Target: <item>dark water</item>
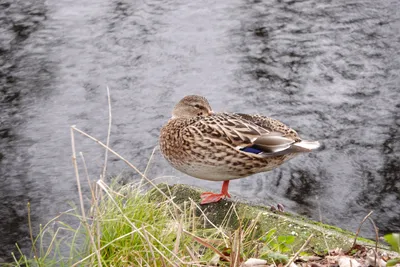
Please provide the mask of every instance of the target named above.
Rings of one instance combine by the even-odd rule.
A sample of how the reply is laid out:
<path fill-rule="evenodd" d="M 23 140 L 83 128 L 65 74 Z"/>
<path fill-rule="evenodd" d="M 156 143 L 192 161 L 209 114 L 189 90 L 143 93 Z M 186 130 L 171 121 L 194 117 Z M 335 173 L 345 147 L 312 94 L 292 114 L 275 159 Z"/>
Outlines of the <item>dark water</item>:
<path fill-rule="evenodd" d="M 360 221 L 370 210 L 374 210 L 373 219 L 382 232 L 400 231 L 400 2 L 396 0 L 372 1 L 311 1 L 198 1 L 191 3 L 187 1 L 148 0 L 144 1 L 52 0 L 46 1 L 0 0 L 0 258 L 8 259 L 16 241 L 24 248 L 29 248 L 26 203 L 31 202 L 33 223 L 37 226 L 72 206 L 78 199 L 71 159 L 69 126 L 73 124 L 104 141 L 106 137 L 108 114 L 105 86 L 111 87 L 113 111 L 111 146 L 143 171 L 156 144 L 160 127 L 167 121 L 172 107 L 185 94 L 200 94 L 206 96 L 216 111 L 232 111 L 270 115 L 297 129 L 303 138 L 323 141 L 321 152 L 296 157 L 278 170 L 231 182 L 230 191 L 235 198 L 258 204 L 283 203 L 289 211 L 298 213 L 354 231 Z M 221 185 L 184 176 L 169 167 L 157 151 L 150 164 L 149 177 L 218 190 Z M 98 179 L 103 162 L 103 150 L 89 140 L 77 136 L 77 149 L 85 154 L 92 180 Z M 130 181 L 139 177 L 114 157 L 110 157 L 108 175 L 122 174 Z M 367 226 L 363 231 L 363 236 L 372 236 L 372 229 Z"/>

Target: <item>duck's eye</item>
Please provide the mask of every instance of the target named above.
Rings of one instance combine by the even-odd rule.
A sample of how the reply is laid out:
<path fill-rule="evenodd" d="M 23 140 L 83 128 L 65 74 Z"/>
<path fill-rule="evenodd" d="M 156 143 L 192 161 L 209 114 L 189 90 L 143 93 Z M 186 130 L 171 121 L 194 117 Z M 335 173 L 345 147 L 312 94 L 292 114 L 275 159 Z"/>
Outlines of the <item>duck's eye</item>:
<path fill-rule="evenodd" d="M 200 109 L 201 109 L 201 106 L 198 104 L 197 104 L 193 107 Z"/>

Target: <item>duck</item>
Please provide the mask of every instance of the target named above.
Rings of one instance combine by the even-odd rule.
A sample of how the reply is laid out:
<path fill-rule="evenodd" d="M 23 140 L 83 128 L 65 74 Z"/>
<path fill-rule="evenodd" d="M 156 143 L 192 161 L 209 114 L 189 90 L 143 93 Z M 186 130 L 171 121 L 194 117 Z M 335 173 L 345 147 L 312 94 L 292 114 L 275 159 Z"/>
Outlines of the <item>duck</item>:
<path fill-rule="evenodd" d="M 172 116 L 161 129 L 159 139 L 160 151 L 167 161 L 177 170 L 193 177 L 206 180 L 222 182 L 221 193 L 205 192 L 200 195 L 201 204 L 206 204 L 218 202 L 222 199 L 231 197 L 228 190 L 230 180 L 242 178 L 258 173 L 270 171 L 287 161 L 302 153 L 310 152 L 320 147 L 320 142 L 302 140 L 296 131 L 275 119 L 257 114 L 253 115 L 238 113 L 215 113 L 205 97 L 197 95 L 188 95 L 181 99 L 172 110 Z"/>

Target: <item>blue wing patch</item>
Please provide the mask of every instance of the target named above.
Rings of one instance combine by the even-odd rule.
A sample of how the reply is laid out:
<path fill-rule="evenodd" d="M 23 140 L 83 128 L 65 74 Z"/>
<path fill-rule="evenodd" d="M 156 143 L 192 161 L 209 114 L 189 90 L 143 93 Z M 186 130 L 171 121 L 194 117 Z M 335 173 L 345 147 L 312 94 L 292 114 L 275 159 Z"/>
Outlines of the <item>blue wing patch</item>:
<path fill-rule="evenodd" d="M 248 153 L 258 154 L 262 152 L 263 152 L 263 151 L 254 147 L 246 147 L 241 149 L 239 150 L 241 150 Z"/>

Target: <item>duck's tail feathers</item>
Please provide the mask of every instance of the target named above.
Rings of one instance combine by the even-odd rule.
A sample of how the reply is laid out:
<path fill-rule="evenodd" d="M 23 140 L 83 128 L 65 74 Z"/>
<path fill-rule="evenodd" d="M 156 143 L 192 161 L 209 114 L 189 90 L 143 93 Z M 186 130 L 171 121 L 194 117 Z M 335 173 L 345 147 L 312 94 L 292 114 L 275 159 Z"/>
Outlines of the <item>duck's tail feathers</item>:
<path fill-rule="evenodd" d="M 303 141 L 289 143 L 285 144 L 285 142 L 273 144 L 270 142 L 269 144 L 265 144 L 259 145 L 261 144 L 256 144 L 250 147 L 242 148 L 239 150 L 250 153 L 258 154 L 264 157 L 271 157 L 289 154 L 303 153 L 310 152 L 320 147 L 320 143 L 317 141 L 307 141 L 301 140 Z M 281 141 L 284 139 L 280 140 Z"/>
<path fill-rule="evenodd" d="M 292 148 L 296 150 L 296 152 L 309 152 L 316 149 L 320 147 L 320 142 L 316 141 L 310 141 L 302 140 L 302 141 L 292 144 Z"/>

